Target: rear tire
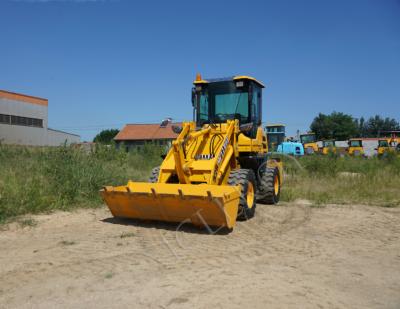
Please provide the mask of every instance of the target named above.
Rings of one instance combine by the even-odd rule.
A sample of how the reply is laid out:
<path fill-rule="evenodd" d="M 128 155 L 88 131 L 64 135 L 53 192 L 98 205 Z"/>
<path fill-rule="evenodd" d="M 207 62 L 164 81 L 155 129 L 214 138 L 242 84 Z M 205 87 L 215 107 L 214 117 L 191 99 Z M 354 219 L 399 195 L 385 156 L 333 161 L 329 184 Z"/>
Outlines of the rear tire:
<path fill-rule="evenodd" d="M 149 183 L 157 183 L 158 181 L 158 179 L 160 171 L 160 167 L 158 166 L 159 167 L 154 167 L 151 172 L 151 174 L 148 180 Z"/>
<path fill-rule="evenodd" d="M 256 182 L 255 175 L 253 171 L 248 169 L 238 169 L 231 172 L 228 179 L 228 185 L 234 186 L 241 185 L 241 192 L 237 220 L 247 220 L 255 216 L 256 202 L 255 194 L 256 192 Z"/>
<path fill-rule="evenodd" d="M 276 167 L 267 167 L 265 171 L 260 180 L 259 191 L 259 202 L 266 204 L 276 204 L 279 202 L 281 189 L 280 186 L 280 178 L 279 169 Z"/>

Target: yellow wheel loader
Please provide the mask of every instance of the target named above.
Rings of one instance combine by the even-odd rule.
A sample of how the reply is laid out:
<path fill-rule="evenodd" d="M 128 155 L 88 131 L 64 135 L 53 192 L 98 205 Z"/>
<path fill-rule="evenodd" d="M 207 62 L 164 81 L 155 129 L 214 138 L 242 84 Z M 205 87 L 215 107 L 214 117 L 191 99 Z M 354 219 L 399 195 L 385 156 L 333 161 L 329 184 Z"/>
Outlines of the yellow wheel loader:
<path fill-rule="evenodd" d="M 400 154 L 400 137 L 397 136 L 400 132 L 400 131 L 384 131 L 380 133 L 384 133 L 386 135 L 390 135 L 390 137 L 381 138 L 378 142 L 378 147 L 374 150 L 377 150 L 377 154 L 379 157 L 384 156 L 389 153 L 395 153 Z"/>
<path fill-rule="evenodd" d="M 385 155 L 391 151 L 390 142 L 390 138 L 386 138 L 378 140 L 378 147 L 374 150 L 377 150 L 377 155 L 380 157 Z"/>
<path fill-rule="evenodd" d="M 365 154 L 363 146 L 362 139 L 354 138 L 353 138 L 348 141 L 348 145 L 347 150 L 348 155 L 353 156 L 364 156 Z"/>
<path fill-rule="evenodd" d="M 335 143 L 335 140 L 323 140 L 322 142 L 322 146 L 319 150 L 319 153 L 324 155 L 333 154 L 331 153 L 336 154 L 337 150 Z"/>
<path fill-rule="evenodd" d="M 300 141 L 303 145 L 305 154 L 309 155 L 317 153 L 319 149 L 318 146 L 316 136 L 316 134 L 312 132 L 308 132 L 310 133 L 301 134 L 300 137 Z"/>
<path fill-rule="evenodd" d="M 159 167 L 154 168 L 148 182 L 129 182 L 125 185 L 116 187 L 106 186 L 100 192 L 113 215 L 117 217 L 185 223 L 190 223 L 200 226 L 213 226 L 233 228 L 237 219 L 246 220 L 254 216 L 257 201 L 269 204 L 276 204 L 279 200 L 283 174 L 281 160 L 269 158 L 267 140 L 261 125 L 263 84 L 252 77 L 246 76 L 204 80 L 198 74 L 192 90 L 192 101 L 194 118 L 193 122 L 185 122 L 180 126 L 173 127 L 174 131 L 179 134 Z"/>

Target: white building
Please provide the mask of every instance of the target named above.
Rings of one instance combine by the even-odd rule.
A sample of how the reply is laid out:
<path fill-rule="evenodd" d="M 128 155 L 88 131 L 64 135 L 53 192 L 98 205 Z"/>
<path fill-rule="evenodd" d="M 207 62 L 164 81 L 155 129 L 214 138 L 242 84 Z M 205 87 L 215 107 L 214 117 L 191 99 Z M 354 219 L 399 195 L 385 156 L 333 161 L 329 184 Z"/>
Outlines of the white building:
<path fill-rule="evenodd" d="M 77 135 L 68 133 L 48 128 L 48 101 L 47 99 L 1 90 L 0 91 L 0 143 L 10 144 L 40 146 L 58 146 L 64 144 L 78 143 L 81 138 Z"/>

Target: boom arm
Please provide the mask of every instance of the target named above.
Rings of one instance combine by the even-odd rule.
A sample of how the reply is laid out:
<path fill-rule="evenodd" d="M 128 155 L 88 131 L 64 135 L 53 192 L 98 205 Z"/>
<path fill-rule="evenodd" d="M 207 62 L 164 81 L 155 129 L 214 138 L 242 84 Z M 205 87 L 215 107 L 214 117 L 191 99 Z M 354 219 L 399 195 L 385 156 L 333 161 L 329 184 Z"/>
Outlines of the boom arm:
<path fill-rule="evenodd" d="M 237 141 L 236 133 L 239 132 L 238 120 L 228 120 L 227 123 L 216 125 L 209 125 L 198 131 L 194 130 L 194 123 L 184 123 L 181 132 L 175 141 L 173 141 L 172 146 L 161 167 L 159 182 L 167 182 L 170 177 L 174 174 L 178 177 L 178 182 L 182 184 L 199 183 L 203 182 L 209 184 L 222 184 L 226 175 L 230 172 L 231 168 L 236 168 L 237 165 L 234 146 Z"/>

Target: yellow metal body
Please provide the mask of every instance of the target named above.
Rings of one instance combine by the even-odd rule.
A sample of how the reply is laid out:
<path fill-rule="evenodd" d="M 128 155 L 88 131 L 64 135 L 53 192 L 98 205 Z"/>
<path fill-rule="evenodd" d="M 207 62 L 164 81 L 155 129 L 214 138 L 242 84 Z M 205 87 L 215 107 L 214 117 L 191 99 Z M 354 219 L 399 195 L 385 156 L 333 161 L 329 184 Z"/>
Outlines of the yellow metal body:
<path fill-rule="evenodd" d="M 145 220 L 153 220 L 185 223 L 189 222 L 196 225 L 225 226 L 231 229 L 235 225 L 238 209 L 238 204 L 240 193 L 240 188 L 236 187 L 201 184 L 197 185 L 185 184 L 143 183 L 129 181 L 126 186 L 114 187 L 106 187 L 101 191 L 101 195 L 115 217 L 135 218 Z"/>
<path fill-rule="evenodd" d="M 314 153 L 317 153 L 318 151 L 318 144 L 315 142 L 311 143 L 306 143 L 303 145 L 306 152 L 306 154 L 307 152 L 308 154 L 307 149 L 312 149 L 313 154 Z"/>
<path fill-rule="evenodd" d="M 364 155 L 364 151 L 363 147 L 348 147 L 348 154 L 351 156 L 360 156 Z"/>
<path fill-rule="evenodd" d="M 378 141 L 378 145 L 377 152 L 378 156 L 382 156 L 386 154 L 386 153 L 397 152 L 399 148 L 398 146 L 400 143 L 400 138 L 395 137 L 391 137 L 389 138 L 383 138 Z"/>
<path fill-rule="evenodd" d="M 245 76 L 239 75 L 241 76 L 237 76 L 233 77 L 233 80 L 237 81 L 240 80 L 249 80 L 253 81 L 263 88 L 266 86 L 261 82 L 254 78 L 250 76 Z M 194 82 L 193 80 L 193 84 L 196 85 L 206 84 L 209 83 L 207 80 L 203 80 L 199 74 Z"/>
<path fill-rule="evenodd" d="M 300 136 L 300 140 L 303 145 L 305 154 L 313 154 L 318 153 L 319 149 L 316 139 L 316 137 L 315 133 L 309 132 L 310 133 L 301 134 Z"/>
<path fill-rule="evenodd" d="M 391 148 L 389 145 L 390 145 L 390 138 L 385 138 L 378 141 L 379 144 L 378 145 L 377 152 L 378 156 L 381 156 L 388 152 L 390 152 Z"/>
<path fill-rule="evenodd" d="M 327 155 L 332 153 L 336 154 L 337 152 L 337 148 L 334 141 L 322 141 L 322 146 L 319 150 L 320 154 Z"/>
<path fill-rule="evenodd" d="M 238 118 L 219 123 L 210 122 L 198 127 L 196 122 L 183 122 L 178 136 L 173 142 L 159 169 L 158 178 L 149 183 L 129 181 L 126 185 L 115 187 L 107 186 L 102 189 L 100 193 L 114 216 L 150 220 L 154 220 L 184 223 L 190 222 L 196 225 L 204 226 L 206 225 L 233 228 L 236 222 L 242 189 L 240 185 L 228 185 L 229 176 L 233 170 L 241 168 L 239 159 L 265 162 L 268 150 L 267 139 L 260 123 L 255 129 L 252 124 L 244 123 L 241 128 Z M 282 162 L 272 159 L 266 162 L 268 167 L 277 167 L 280 175 L 276 178 L 275 193 L 279 192 L 283 177 Z M 246 195 L 247 204 L 252 206 L 256 195 L 256 188 L 249 182 Z M 235 76 L 231 81 L 243 80 L 247 83 L 252 83 L 260 88 L 264 87 L 259 81 L 247 76 Z M 198 74 L 194 83 L 196 87 L 201 87 L 211 82 L 205 80 Z"/>
<path fill-rule="evenodd" d="M 267 141 L 261 126 L 257 129 L 257 133 L 254 139 L 245 136 L 240 130 L 238 120 L 229 120 L 225 123 L 212 125 L 207 123 L 199 130 L 194 122 L 186 122 L 182 124 L 182 131 L 176 139 L 161 165 L 158 179 L 158 183 L 138 183 L 130 181 L 126 186 L 114 187 L 105 187 L 100 193 L 114 216 L 121 217 L 177 222 L 189 221 L 196 225 L 212 225 L 233 228 L 236 221 L 241 188 L 227 185 L 227 181 L 231 171 L 240 167 L 238 160 L 239 152 L 249 152 L 262 154 L 267 152 Z M 267 166 L 278 166 L 280 173 L 280 180 L 282 183 L 282 163 L 271 159 Z M 248 198 L 252 199 L 250 191 Z M 172 183 L 174 179 L 177 183 Z"/>
<path fill-rule="evenodd" d="M 362 145 L 362 140 L 360 139 L 350 139 L 349 141 L 349 145 L 347 149 L 347 151 L 348 155 L 353 156 L 364 156 L 365 154 L 364 149 Z"/>

